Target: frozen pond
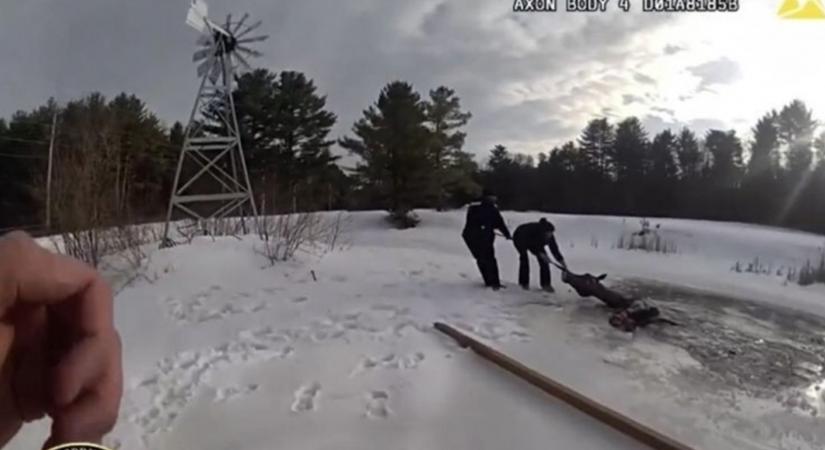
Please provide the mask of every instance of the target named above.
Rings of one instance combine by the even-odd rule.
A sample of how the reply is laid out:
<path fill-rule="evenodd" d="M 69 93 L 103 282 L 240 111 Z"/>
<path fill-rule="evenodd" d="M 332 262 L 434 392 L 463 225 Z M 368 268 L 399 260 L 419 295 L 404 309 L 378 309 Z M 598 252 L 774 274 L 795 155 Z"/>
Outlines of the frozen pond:
<path fill-rule="evenodd" d="M 825 318 L 787 308 L 717 295 L 686 288 L 681 288 L 655 283 L 632 280 L 621 283 L 618 288 L 636 296 L 652 300 L 660 309 L 664 316 L 678 322 L 680 326 L 651 326 L 645 332 L 653 338 L 684 349 L 703 366 L 702 378 L 707 387 L 721 389 L 736 387 L 757 398 L 774 399 L 787 406 L 815 416 L 825 412 L 822 393 L 825 361 Z M 599 310 L 598 305 L 582 306 L 577 313 L 589 314 L 588 309 Z M 793 395 L 781 394 L 788 391 L 804 391 L 805 395 Z"/>

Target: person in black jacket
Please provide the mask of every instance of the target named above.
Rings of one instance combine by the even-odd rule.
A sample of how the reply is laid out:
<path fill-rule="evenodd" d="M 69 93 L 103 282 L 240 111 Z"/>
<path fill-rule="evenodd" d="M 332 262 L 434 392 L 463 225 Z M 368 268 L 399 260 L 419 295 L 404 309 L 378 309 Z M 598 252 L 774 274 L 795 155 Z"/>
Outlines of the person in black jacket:
<path fill-rule="evenodd" d="M 496 199 L 493 193 L 488 190 L 484 190 L 481 201 L 468 207 L 465 226 L 462 235 L 464 241 L 475 259 L 486 286 L 497 290 L 502 288 L 499 276 L 499 272 L 494 248 L 495 230 L 499 230 L 507 239 L 511 239 L 510 233 L 496 205 Z"/>
<path fill-rule="evenodd" d="M 512 239 L 519 254 L 519 284 L 525 289 L 529 289 L 529 263 L 528 252 L 533 254 L 537 258 L 540 270 L 540 283 L 542 288 L 549 292 L 554 292 L 551 282 L 549 265 L 550 260 L 544 248 L 548 246 L 553 256 L 562 266 L 567 267 L 564 258 L 560 252 L 554 236 L 555 227 L 543 217 L 540 221 L 523 224 L 516 229 Z"/>

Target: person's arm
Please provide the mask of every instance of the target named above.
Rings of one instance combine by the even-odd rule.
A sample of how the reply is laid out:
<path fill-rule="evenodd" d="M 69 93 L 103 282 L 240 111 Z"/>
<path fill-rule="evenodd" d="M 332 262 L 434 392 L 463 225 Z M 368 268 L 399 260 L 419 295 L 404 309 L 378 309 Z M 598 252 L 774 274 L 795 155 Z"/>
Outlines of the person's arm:
<path fill-rule="evenodd" d="M 547 244 L 553 256 L 561 265 L 567 267 L 563 256 L 560 251 L 556 240 L 554 235 L 551 235 Z"/>
<path fill-rule="evenodd" d="M 495 211 L 496 219 L 496 228 L 504 235 L 506 239 L 511 240 L 512 238 L 511 234 L 500 212 L 497 208 Z"/>

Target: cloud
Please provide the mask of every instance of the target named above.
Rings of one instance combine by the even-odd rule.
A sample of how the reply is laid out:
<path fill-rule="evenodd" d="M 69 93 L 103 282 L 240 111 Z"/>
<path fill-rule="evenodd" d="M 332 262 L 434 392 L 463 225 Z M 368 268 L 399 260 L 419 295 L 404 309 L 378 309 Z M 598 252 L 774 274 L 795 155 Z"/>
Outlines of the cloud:
<path fill-rule="evenodd" d="M 725 57 L 687 68 L 688 71 L 695 76 L 700 78 L 700 82 L 696 92 L 708 91 L 713 86 L 730 84 L 738 80 L 741 76 L 741 72 L 738 63 L 726 57 Z"/>
<path fill-rule="evenodd" d="M 656 85 L 656 81 L 652 78 L 641 73 L 635 73 L 634 76 L 634 80 L 640 83 L 650 85 Z"/>
<path fill-rule="evenodd" d="M 686 50 L 682 47 L 675 45 L 670 44 L 665 47 L 663 51 L 665 55 L 673 55 L 684 51 Z"/>
<path fill-rule="evenodd" d="M 730 127 L 723 122 L 719 120 L 711 118 L 700 118 L 687 121 L 683 121 L 670 117 L 665 118 L 657 115 L 648 114 L 642 120 L 643 125 L 651 137 L 665 130 L 669 129 L 675 133 L 684 128 L 688 128 L 694 132 L 698 137 L 703 138 L 707 132 L 713 129 L 728 130 Z"/>
<path fill-rule="evenodd" d="M 313 78 L 321 94 L 327 95 L 328 107 L 340 117 L 332 137 L 345 136 L 362 111 L 374 102 L 384 84 L 397 79 L 409 81 L 426 97 L 427 91 L 443 84 L 454 88 L 474 117 L 468 126 L 467 150 L 482 153 L 497 143 L 510 143 L 515 151 L 533 152 L 575 137 L 588 120 L 608 108 L 621 116 L 622 94 L 652 83 L 650 77 L 631 75 L 640 62 L 650 60 L 650 50 L 637 44 L 645 35 L 674 20 L 669 16 L 644 14 L 610 15 L 557 14 L 516 15 L 509 3 L 498 0 L 479 0 L 470 3 L 441 0 L 420 0 L 400 3 L 375 0 L 288 2 L 260 0 L 211 1 L 210 14 L 216 18 L 248 11 L 264 25 L 258 30 L 272 36 L 255 47 L 265 55 L 251 63 L 274 70 L 299 70 Z M 55 94 L 63 101 L 97 90 L 111 96 L 125 90 L 139 96 L 167 122 L 186 120 L 198 85 L 191 59 L 197 35 L 183 24 L 188 2 L 163 0 L 85 0 L 81 2 L 55 2 L 48 0 L 29 0 L 5 5 L 0 16 L 0 59 L 13 62 L 0 70 L 0 116 L 39 105 Z"/>
<path fill-rule="evenodd" d="M 651 110 L 656 112 L 660 112 L 672 117 L 676 116 L 676 112 L 672 109 L 657 106 L 653 106 L 652 108 L 651 106 Z"/>
<path fill-rule="evenodd" d="M 630 94 L 626 94 L 622 96 L 623 100 L 623 105 L 629 105 L 635 103 L 644 103 L 644 99 L 641 97 L 634 95 Z"/>
<path fill-rule="evenodd" d="M 728 130 L 730 127 L 726 125 L 726 123 L 720 120 L 713 118 L 698 118 L 700 119 L 695 119 L 688 122 L 687 126 L 691 128 L 698 136 L 703 136 L 709 131 L 714 129 L 721 130 Z"/>
<path fill-rule="evenodd" d="M 647 132 L 650 139 L 661 132 L 669 129 L 675 132 L 675 131 L 679 129 L 684 125 L 675 120 L 665 119 L 661 117 L 653 115 L 646 115 L 641 120 L 643 127 Z"/>

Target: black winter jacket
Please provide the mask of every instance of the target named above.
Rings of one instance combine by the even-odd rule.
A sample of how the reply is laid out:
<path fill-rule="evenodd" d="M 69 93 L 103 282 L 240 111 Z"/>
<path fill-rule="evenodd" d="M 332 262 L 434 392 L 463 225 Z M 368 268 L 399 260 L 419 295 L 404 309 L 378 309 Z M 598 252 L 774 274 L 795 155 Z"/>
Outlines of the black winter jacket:
<path fill-rule="evenodd" d="M 483 202 L 472 205 L 468 208 L 463 234 L 470 234 L 489 235 L 491 238 L 494 234 L 494 230 L 498 229 L 508 240 L 512 237 L 499 211 L 493 203 Z"/>
<path fill-rule="evenodd" d="M 515 231 L 513 238 L 515 246 L 520 249 L 537 251 L 542 250 L 545 245 L 549 247 L 552 254 L 555 259 L 560 262 L 565 261 L 563 257 L 553 234 L 554 227 L 548 222 L 533 222 L 519 226 Z"/>

